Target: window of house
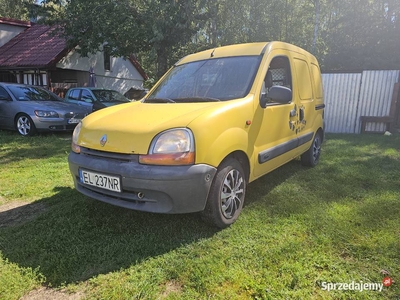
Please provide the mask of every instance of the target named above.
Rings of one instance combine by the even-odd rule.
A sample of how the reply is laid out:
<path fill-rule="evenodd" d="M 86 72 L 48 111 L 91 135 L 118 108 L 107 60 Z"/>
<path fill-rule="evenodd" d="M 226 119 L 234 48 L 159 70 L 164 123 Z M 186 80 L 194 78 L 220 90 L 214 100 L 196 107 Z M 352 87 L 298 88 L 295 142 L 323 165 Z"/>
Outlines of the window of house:
<path fill-rule="evenodd" d="M 17 79 L 15 75 L 10 72 L 6 71 L 0 71 L 0 82 L 15 82 L 16 84 L 17 80 Z"/>
<path fill-rule="evenodd" d="M 110 71 L 111 69 L 111 56 L 110 52 L 111 52 L 110 46 L 106 45 L 103 47 L 104 57 L 104 68 L 106 71 Z"/>

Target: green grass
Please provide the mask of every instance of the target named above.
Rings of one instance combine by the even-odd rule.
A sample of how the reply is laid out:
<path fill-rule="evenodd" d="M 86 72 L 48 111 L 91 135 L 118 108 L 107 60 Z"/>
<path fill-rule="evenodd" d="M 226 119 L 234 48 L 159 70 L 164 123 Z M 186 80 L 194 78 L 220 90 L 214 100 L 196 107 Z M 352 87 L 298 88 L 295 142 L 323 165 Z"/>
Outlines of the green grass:
<path fill-rule="evenodd" d="M 0 212 L 0 299 L 16 299 L 41 286 L 81 293 L 88 299 L 355 299 L 400 299 L 400 136 L 360 135 L 328 135 L 319 165 L 312 169 L 302 167 L 298 159 L 293 161 L 249 185 L 246 205 L 239 220 L 230 228 L 219 231 L 202 223 L 197 214 L 181 215 L 159 215 L 126 210 L 89 199 L 74 191 L 67 162 L 70 140 L 68 135 L 45 135 L 28 138 L 18 137 L 15 133 L 0 131 L 0 204 L 9 205 L 26 200 L 25 205 Z M 387 270 L 395 283 L 381 292 L 371 291 L 326 291 L 322 289 L 322 282 L 344 283 L 361 282 L 381 283 L 384 276 L 380 270 Z"/>

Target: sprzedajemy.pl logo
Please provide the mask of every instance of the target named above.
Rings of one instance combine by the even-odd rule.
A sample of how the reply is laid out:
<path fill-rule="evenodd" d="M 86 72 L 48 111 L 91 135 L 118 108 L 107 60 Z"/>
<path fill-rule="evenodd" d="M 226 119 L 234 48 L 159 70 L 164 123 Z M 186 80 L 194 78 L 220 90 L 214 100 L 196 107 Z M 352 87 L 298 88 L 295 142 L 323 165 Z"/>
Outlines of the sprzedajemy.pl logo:
<path fill-rule="evenodd" d="M 358 282 L 352 281 L 353 282 L 344 283 L 322 282 L 321 284 L 322 290 L 330 291 L 334 290 L 351 291 L 377 291 L 381 292 L 383 289 L 383 287 L 389 287 L 393 282 L 393 280 L 389 277 L 385 277 L 381 283 L 362 282 L 362 281 Z"/>

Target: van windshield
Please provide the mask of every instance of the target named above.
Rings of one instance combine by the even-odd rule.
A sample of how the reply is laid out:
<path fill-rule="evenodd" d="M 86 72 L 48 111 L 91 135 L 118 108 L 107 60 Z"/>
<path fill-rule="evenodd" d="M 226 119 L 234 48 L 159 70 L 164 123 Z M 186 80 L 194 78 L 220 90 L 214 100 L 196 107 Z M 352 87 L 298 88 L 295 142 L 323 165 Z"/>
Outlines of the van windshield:
<path fill-rule="evenodd" d="M 251 87 L 260 62 L 261 56 L 240 56 L 236 57 L 226 57 L 193 62 L 177 66 L 172 69 L 154 91 L 146 98 L 145 102 L 160 102 L 164 103 L 175 102 L 194 102 L 221 101 L 241 98 L 247 95 Z"/>

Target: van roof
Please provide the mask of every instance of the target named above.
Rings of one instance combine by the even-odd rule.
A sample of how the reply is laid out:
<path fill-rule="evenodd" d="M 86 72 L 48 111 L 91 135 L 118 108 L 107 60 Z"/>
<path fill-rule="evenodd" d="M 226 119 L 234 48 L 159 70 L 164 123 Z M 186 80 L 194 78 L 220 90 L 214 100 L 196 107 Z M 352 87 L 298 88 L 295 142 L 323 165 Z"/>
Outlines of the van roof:
<path fill-rule="evenodd" d="M 196 53 L 188 55 L 180 60 L 174 65 L 179 65 L 194 61 L 204 60 L 212 58 L 228 57 L 235 56 L 245 56 L 260 55 L 264 53 L 271 50 L 272 48 L 277 49 L 277 48 L 282 49 L 282 48 L 310 55 L 308 52 L 294 45 L 282 42 L 276 41 L 271 42 L 265 42 L 249 43 L 237 44 L 219 47 L 210 49 Z"/>

